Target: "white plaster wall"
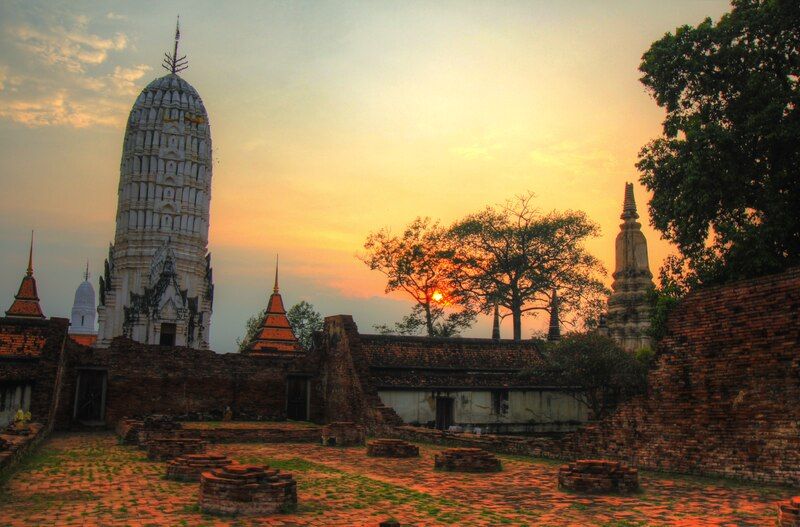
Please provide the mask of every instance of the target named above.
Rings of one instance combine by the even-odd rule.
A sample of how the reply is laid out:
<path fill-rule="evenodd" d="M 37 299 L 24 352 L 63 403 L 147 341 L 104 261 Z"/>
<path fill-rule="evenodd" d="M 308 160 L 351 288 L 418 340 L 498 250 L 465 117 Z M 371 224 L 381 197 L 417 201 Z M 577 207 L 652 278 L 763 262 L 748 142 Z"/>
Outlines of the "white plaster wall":
<path fill-rule="evenodd" d="M 498 414 L 494 410 L 491 390 L 437 392 L 417 390 L 379 390 L 379 394 L 384 404 L 393 408 L 398 415 L 407 423 L 417 423 L 424 424 L 435 420 L 436 396 L 448 396 L 454 398 L 454 420 L 459 425 L 481 425 L 490 424 L 507 425 L 539 425 L 582 422 L 587 421 L 587 408 L 568 393 L 548 390 L 509 390 L 507 412 Z M 512 426 L 510 430 L 516 429 Z"/>

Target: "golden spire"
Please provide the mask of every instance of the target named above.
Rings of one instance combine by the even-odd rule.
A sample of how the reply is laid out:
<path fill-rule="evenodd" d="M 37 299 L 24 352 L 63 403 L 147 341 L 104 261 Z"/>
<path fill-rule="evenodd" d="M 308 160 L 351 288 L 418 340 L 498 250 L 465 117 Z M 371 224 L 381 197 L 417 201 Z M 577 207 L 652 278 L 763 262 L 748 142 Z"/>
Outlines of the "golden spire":
<path fill-rule="evenodd" d="M 273 292 L 277 294 L 279 291 L 278 277 L 279 259 L 279 255 L 276 254 L 276 263 L 275 276 Z"/>

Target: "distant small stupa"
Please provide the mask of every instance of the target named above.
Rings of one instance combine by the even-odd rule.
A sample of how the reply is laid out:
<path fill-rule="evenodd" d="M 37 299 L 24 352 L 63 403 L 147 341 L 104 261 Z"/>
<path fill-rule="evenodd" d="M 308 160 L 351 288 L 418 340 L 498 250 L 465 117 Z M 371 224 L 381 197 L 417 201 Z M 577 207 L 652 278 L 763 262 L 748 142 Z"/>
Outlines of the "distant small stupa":
<path fill-rule="evenodd" d="M 626 183 L 621 226 L 616 241 L 616 263 L 613 275 L 612 292 L 608 300 L 608 315 L 606 321 L 607 333 L 625 349 L 631 351 L 650 346 L 652 342 L 649 332 L 651 325 L 650 317 L 651 309 L 647 296 L 654 286 L 648 258 L 647 242 L 639 224 L 632 183 Z"/>
<path fill-rule="evenodd" d="M 22 280 L 18 291 L 11 306 L 5 313 L 8 317 L 39 319 L 44 319 L 45 317 L 40 306 L 36 282 L 33 273 L 33 232 L 31 232 L 28 266 L 26 273 Z"/>
<path fill-rule="evenodd" d="M 77 342 L 84 345 L 91 346 L 95 345 L 97 338 L 97 331 L 95 328 L 96 310 L 95 291 L 89 280 L 89 269 L 87 260 L 86 268 L 84 274 L 84 281 L 80 284 L 76 290 L 71 315 L 71 321 L 69 329 L 69 334 L 72 339 Z"/>
<path fill-rule="evenodd" d="M 278 274 L 278 262 L 277 257 L 273 292 L 269 298 L 266 313 L 256 334 L 244 353 L 266 353 L 275 352 L 282 353 L 301 352 L 302 348 L 294 333 L 290 323 L 286 315 L 286 311 L 279 291 Z"/>

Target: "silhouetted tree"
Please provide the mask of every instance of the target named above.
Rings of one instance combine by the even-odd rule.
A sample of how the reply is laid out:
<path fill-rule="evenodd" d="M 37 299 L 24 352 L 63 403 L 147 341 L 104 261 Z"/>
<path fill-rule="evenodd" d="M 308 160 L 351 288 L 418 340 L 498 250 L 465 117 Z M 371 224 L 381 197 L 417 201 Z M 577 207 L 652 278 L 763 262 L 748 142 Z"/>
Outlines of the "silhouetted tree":
<path fill-rule="evenodd" d="M 661 136 L 642 148 L 638 164 L 642 183 L 654 193 L 650 205 L 651 222 L 669 240 L 677 244 L 682 257 L 668 263 L 674 279 L 690 287 L 774 272 L 800 264 L 800 92 L 800 4 L 795 0 L 733 0 L 733 9 L 715 24 L 709 18 L 695 27 L 685 25 L 653 43 L 641 60 L 642 83 L 666 113 Z"/>
<path fill-rule="evenodd" d="M 549 313 L 553 292 L 557 291 L 560 317 L 566 322 L 575 324 L 588 318 L 595 319 L 606 293 L 601 278 L 605 272 L 600 262 L 585 249 L 584 241 L 599 234 L 599 227 L 580 212 L 552 212 L 542 216 L 531 204 L 533 196 L 529 194 L 498 207 L 489 207 L 454 224 L 451 229 L 453 251 L 450 269 L 452 281 L 461 298 L 478 305 L 486 314 L 497 304 L 510 311 L 513 321 L 513 335 L 515 340 L 521 340 L 523 314 L 545 312 Z"/>
<path fill-rule="evenodd" d="M 304 300 L 291 307 L 287 312 L 287 317 L 297 338 L 304 350 L 309 350 L 312 344 L 314 332 L 323 330 L 323 318 L 321 314 L 317 312 L 312 304 Z"/>

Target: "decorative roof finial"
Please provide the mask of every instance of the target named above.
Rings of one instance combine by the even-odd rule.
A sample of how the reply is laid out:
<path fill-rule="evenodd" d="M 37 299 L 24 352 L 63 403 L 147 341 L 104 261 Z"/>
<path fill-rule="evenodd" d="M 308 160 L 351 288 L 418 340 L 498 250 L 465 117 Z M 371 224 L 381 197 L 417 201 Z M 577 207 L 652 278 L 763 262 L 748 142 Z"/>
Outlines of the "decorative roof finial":
<path fill-rule="evenodd" d="M 32 229 L 31 234 L 29 253 L 29 260 L 27 270 L 27 276 L 32 276 L 33 272 L 32 259 L 33 244 L 34 232 Z"/>
<path fill-rule="evenodd" d="M 276 261 L 275 278 L 273 292 L 277 294 L 279 292 L 278 275 L 279 259 L 279 255 L 276 254 Z"/>
<path fill-rule="evenodd" d="M 165 52 L 165 57 L 162 64 L 162 67 L 174 74 L 181 72 L 188 68 L 188 60 L 186 60 L 186 55 L 179 57 L 178 54 L 178 47 L 180 38 L 179 19 L 179 14 L 178 16 L 176 26 L 174 46 L 173 54 L 171 55 Z"/>
<path fill-rule="evenodd" d="M 86 265 L 84 276 L 84 280 L 87 281 L 88 281 L 89 277 L 89 261 L 87 258 Z"/>
<path fill-rule="evenodd" d="M 547 339 L 550 342 L 554 342 L 560 340 L 560 332 L 559 307 L 559 301 L 556 289 L 554 287 L 551 299 L 550 308 L 550 320 Z"/>
<path fill-rule="evenodd" d="M 634 197 L 633 188 L 633 184 L 626 182 L 625 191 L 624 203 L 623 208 L 623 212 L 620 218 L 624 220 L 631 219 L 637 219 L 639 218 Z"/>
<path fill-rule="evenodd" d="M 500 325 L 499 308 L 496 302 L 494 306 L 493 324 L 492 335 L 492 339 L 496 340 L 500 340 Z"/>

